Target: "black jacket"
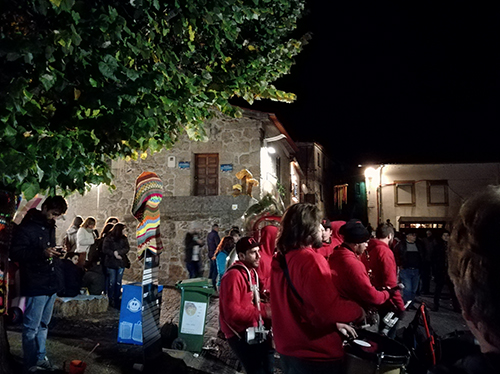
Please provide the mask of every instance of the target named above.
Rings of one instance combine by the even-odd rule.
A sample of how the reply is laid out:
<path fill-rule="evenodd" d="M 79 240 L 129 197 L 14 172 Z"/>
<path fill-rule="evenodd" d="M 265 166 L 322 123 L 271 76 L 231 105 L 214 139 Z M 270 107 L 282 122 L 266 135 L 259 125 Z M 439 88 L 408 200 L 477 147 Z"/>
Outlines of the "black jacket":
<path fill-rule="evenodd" d="M 82 278 L 84 274 L 83 269 L 74 264 L 71 260 L 65 259 L 60 262 L 63 278 L 63 288 L 57 294 L 61 297 L 74 297 L 78 295 L 82 286 Z"/>
<path fill-rule="evenodd" d="M 439 239 L 435 248 L 433 252 L 432 260 L 433 270 L 434 276 L 440 279 L 446 278 L 447 274 L 447 269 L 448 265 L 447 263 L 448 243 L 441 239 Z"/>
<path fill-rule="evenodd" d="M 129 263 L 127 255 L 130 249 L 127 237 L 123 236 L 117 239 L 109 235 L 104 238 L 103 247 L 104 262 L 104 266 L 108 268 L 118 269 L 119 268 L 125 268 Z M 122 260 L 118 259 L 114 256 L 114 251 L 117 251 L 122 258 Z"/>
<path fill-rule="evenodd" d="M 394 252 L 397 265 L 403 269 L 408 267 L 407 248 L 407 240 L 402 240 L 397 245 Z M 421 241 L 417 239 L 415 243 L 417 247 L 419 255 L 420 264 L 419 264 L 418 268 L 420 268 L 424 260 L 425 254 L 425 247 Z"/>
<path fill-rule="evenodd" d="M 21 294 L 24 296 L 32 296 L 51 295 L 61 290 L 62 282 L 61 270 L 59 266 L 61 260 L 57 258 L 50 259 L 45 256 L 44 251 L 46 248 L 55 246 L 55 220 L 48 221 L 44 215 L 37 209 L 31 209 L 26 215 L 21 224 L 14 229 L 10 252 L 10 257 L 13 262 L 19 262 L 21 283 Z"/>

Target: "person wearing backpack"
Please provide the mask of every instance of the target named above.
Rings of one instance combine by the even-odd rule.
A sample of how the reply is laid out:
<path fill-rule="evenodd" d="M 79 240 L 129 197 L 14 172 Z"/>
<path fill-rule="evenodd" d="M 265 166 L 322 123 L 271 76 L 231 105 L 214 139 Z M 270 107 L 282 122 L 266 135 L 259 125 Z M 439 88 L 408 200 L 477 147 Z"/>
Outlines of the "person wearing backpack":
<path fill-rule="evenodd" d="M 343 363 L 344 351 L 342 342 L 346 335 L 357 337 L 356 331 L 348 323 L 360 321 L 364 316 L 362 308 L 353 301 L 343 299 L 335 286 L 327 260 L 315 250 L 322 246 L 322 230 L 320 211 L 315 205 L 298 203 L 288 207 L 281 220 L 277 243 L 277 253 L 272 260 L 270 297 L 272 314 L 273 335 L 277 350 L 280 355 L 280 363 L 285 374 L 327 373 L 331 374 L 343 372 Z"/>
<path fill-rule="evenodd" d="M 64 246 L 66 252 L 68 253 L 73 252 L 76 250 L 77 244 L 77 234 L 78 230 L 83 222 L 83 218 L 80 216 L 76 216 L 73 220 L 71 225 L 67 230 L 63 239 L 63 248 Z"/>
<path fill-rule="evenodd" d="M 77 232 L 77 246 L 75 252 L 79 254 L 79 259 L 78 266 L 83 267 L 88 258 L 88 253 L 91 245 L 94 244 L 96 237 L 94 230 L 96 225 L 96 221 L 94 217 L 87 217 L 80 227 Z"/>
<path fill-rule="evenodd" d="M 266 297 L 262 292 L 262 286 L 257 271 L 260 261 L 260 244 L 250 237 L 243 237 L 236 244 L 238 259 L 223 275 L 219 291 L 219 297 L 220 325 L 229 345 L 240 361 L 247 374 L 271 374 L 274 370 L 274 352 L 271 342 L 271 338 L 264 325 L 269 326 L 270 320 L 270 305 L 264 302 Z"/>

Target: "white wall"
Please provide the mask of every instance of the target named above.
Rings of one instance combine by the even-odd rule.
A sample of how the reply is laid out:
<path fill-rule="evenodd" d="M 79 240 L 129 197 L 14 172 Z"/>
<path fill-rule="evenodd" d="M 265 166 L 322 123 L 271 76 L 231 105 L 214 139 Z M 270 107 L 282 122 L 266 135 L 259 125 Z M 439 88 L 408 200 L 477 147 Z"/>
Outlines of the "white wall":
<path fill-rule="evenodd" d="M 374 166 L 370 177 L 366 177 L 368 205 L 368 216 L 369 222 L 379 222 L 378 217 L 380 211 L 382 223 L 388 218 L 395 226 L 399 217 L 435 217 L 452 219 L 465 199 L 478 190 L 488 185 L 499 183 L 500 169 L 500 163 L 483 163 L 479 164 L 410 164 Z M 448 180 L 448 194 L 449 202 L 448 206 L 429 206 L 427 202 L 427 184 L 428 180 Z M 395 206 L 395 192 L 394 181 L 415 181 L 415 206 Z M 378 188 L 382 197 L 377 203 L 378 193 Z"/>

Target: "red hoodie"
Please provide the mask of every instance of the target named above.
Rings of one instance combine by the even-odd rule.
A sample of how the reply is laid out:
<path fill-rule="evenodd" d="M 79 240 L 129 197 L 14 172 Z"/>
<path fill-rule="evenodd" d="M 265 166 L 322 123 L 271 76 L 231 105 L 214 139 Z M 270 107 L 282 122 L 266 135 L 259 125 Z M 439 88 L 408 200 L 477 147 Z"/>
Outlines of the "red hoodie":
<path fill-rule="evenodd" d="M 332 221 L 331 224 L 332 234 L 331 239 L 331 243 L 332 249 L 334 249 L 338 246 L 343 243 L 344 240 L 343 235 L 339 234 L 340 227 L 347 223 L 344 221 Z"/>
<path fill-rule="evenodd" d="M 303 302 L 302 304 L 292 291 L 281 267 L 277 256 L 273 257 L 271 276 L 271 304 L 273 333 L 277 351 L 281 354 L 308 360 L 334 360 L 341 359 L 344 355 L 341 338 L 336 328 L 336 322 L 342 322 L 347 323 L 360 319 L 363 313 L 360 307 L 352 301 L 342 299 L 332 281 L 331 274 L 326 259 L 310 247 L 304 249 L 292 250 L 286 254 L 286 260 L 291 280 Z"/>
<path fill-rule="evenodd" d="M 365 266 L 367 271 L 371 271 L 371 282 L 373 286 L 379 289 L 385 286 L 392 288 L 397 285 L 397 269 L 394 255 L 388 245 L 377 239 L 370 239 L 367 251 L 361 256 L 361 260 Z M 404 303 L 400 292 L 396 292 L 384 305 L 393 311 L 404 311 Z"/>
<path fill-rule="evenodd" d="M 322 247 L 317 249 L 317 252 L 327 259 L 328 259 L 332 252 L 333 252 L 334 246 L 332 246 L 332 243 L 328 243 L 324 242 L 323 243 Z"/>
<path fill-rule="evenodd" d="M 235 331 L 242 336 L 247 327 L 258 326 L 259 316 L 259 312 L 253 302 L 253 292 L 251 291 L 247 273 L 243 267 L 234 265 L 240 265 L 244 266 L 242 262 L 236 261 L 225 273 L 222 278 L 219 293 L 219 315 L 221 328 L 227 339 L 236 335 Z M 266 319 L 266 307 L 261 303 L 261 316 Z M 255 271 L 250 270 L 252 277 L 252 284 L 256 283 Z"/>
<path fill-rule="evenodd" d="M 341 245 L 335 249 L 329 259 L 329 263 L 332 273 L 333 281 L 338 288 L 341 295 L 347 299 L 355 301 L 360 305 L 366 308 L 371 306 L 383 304 L 389 297 L 389 291 L 379 291 L 373 287 L 371 283 L 365 267 L 356 254 L 351 250 Z"/>
<path fill-rule="evenodd" d="M 258 269 L 257 269 L 259 277 L 263 285 L 263 290 L 269 290 L 270 283 L 271 269 L 271 265 L 272 259 L 276 246 L 276 240 L 278 229 L 276 226 L 269 225 L 262 228 L 261 232 L 260 247 L 260 255 L 261 257 Z"/>

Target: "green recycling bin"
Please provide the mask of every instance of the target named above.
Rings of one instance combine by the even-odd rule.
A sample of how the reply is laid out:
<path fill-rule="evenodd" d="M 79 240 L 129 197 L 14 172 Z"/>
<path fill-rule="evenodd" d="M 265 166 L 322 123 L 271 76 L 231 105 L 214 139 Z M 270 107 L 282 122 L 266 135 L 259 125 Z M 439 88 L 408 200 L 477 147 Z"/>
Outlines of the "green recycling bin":
<path fill-rule="evenodd" d="M 215 292 L 212 284 L 212 280 L 207 278 L 193 278 L 177 282 L 176 287 L 181 290 L 181 301 L 178 338 L 173 341 L 172 348 L 181 350 L 185 350 L 198 353 L 201 352 L 203 346 L 206 318 L 209 305 L 210 296 Z"/>

